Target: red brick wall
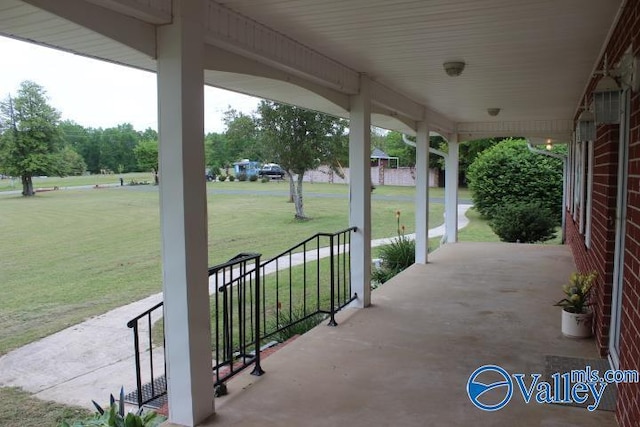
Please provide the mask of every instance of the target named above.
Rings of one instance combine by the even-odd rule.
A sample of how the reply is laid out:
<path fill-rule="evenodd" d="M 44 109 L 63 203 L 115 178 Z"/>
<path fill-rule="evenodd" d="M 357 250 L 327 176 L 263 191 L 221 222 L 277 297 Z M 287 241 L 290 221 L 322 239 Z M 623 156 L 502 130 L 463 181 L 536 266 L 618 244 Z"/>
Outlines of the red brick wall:
<path fill-rule="evenodd" d="M 617 177 L 617 130 L 610 126 L 600 126 L 597 135 L 593 196 L 593 213 L 592 246 L 588 251 L 585 247 L 583 238 L 577 231 L 577 226 L 568 215 L 567 241 L 571 245 L 579 270 L 594 269 L 599 272 L 598 284 L 593 295 L 596 313 L 595 331 L 598 348 L 602 354 L 606 350 L 610 310 L 615 224 L 615 212 Z M 621 328 L 620 335 L 620 368 L 640 370 L 640 94 L 633 92 L 631 102 L 630 151 L 627 159 L 629 172 L 627 199 L 628 205 L 627 212 L 624 260 Z M 627 49 L 633 45 L 634 55 L 640 55 L 640 1 L 628 0 L 606 48 L 609 64 L 616 64 Z M 619 384 L 616 417 L 622 427 L 640 426 L 640 384 Z M 589 97 L 597 79 L 593 79 L 585 96 Z"/>
<path fill-rule="evenodd" d="M 615 125 L 598 126 L 594 150 L 592 205 L 591 247 L 586 248 L 584 236 L 579 233 L 579 223 L 573 221 L 571 214 L 567 212 L 567 243 L 571 247 L 578 270 L 582 272 L 594 271 L 598 273 L 596 284 L 592 292 L 591 298 L 594 314 L 594 332 L 599 353 L 603 357 L 607 353 L 611 306 L 611 300 L 614 252 L 615 246 L 615 216 L 617 193 L 617 176 L 619 126 Z"/>

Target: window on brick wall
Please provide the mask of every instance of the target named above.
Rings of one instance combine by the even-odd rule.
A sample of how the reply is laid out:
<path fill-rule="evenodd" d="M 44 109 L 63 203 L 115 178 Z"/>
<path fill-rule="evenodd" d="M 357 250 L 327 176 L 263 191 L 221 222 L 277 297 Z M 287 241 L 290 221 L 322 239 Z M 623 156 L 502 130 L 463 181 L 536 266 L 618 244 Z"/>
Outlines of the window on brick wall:
<path fill-rule="evenodd" d="M 586 193 L 584 208 L 584 218 L 585 228 L 584 232 L 585 238 L 585 244 L 588 249 L 591 245 L 592 210 L 593 191 L 594 157 L 594 141 L 590 141 L 586 144 L 584 156 L 585 165 L 584 172 L 586 176 L 585 183 L 585 195 Z"/>
<path fill-rule="evenodd" d="M 579 222 L 579 215 L 581 211 L 581 197 L 583 193 L 583 176 L 584 172 L 583 163 L 583 142 L 575 142 L 573 152 L 573 200 L 572 213 L 574 222 Z"/>

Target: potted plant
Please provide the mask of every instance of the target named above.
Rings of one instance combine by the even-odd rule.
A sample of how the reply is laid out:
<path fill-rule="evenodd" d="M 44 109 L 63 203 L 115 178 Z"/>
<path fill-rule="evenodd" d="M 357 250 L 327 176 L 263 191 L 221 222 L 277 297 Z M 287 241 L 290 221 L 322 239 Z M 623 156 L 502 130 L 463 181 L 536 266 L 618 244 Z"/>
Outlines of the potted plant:
<path fill-rule="evenodd" d="M 585 273 L 574 272 L 571 276 L 568 284 L 563 285 L 562 289 L 566 296 L 554 305 L 563 307 L 562 316 L 562 331 L 563 335 L 573 338 L 586 338 L 591 336 L 592 332 L 592 320 L 593 314 L 590 308 L 589 295 L 597 275 L 596 271 Z"/>

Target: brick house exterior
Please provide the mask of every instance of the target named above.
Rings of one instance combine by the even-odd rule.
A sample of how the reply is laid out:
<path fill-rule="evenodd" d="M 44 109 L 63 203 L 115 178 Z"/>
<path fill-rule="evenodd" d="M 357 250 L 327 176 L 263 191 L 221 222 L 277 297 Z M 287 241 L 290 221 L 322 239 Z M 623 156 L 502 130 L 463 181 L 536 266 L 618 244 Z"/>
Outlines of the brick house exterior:
<path fill-rule="evenodd" d="M 592 295 L 594 318 L 594 333 L 598 350 L 603 357 L 609 356 L 615 368 L 626 370 L 640 370 L 640 93 L 629 90 L 629 112 L 626 120 L 621 119 L 621 124 L 603 124 L 596 127 L 596 141 L 584 143 L 581 149 L 576 141 L 572 144 L 569 157 L 569 174 L 570 190 L 566 201 L 567 243 L 571 248 L 579 271 L 596 271 L 598 275 L 597 283 Z M 640 1 L 628 1 L 615 26 L 604 50 L 609 64 L 618 64 L 629 48 L 635 56 L 640 55 Z M 640 383 L 623 383 L 618 385 L 618 397 L 616 415 L 619 425 L 626 427 L 637 426 L 640 419 Z M 622 195 L 626 200 L 624 227 L 624 248 L 616 252 L 618 192 L 620 165 L 619 158 L 621 143 L 628 131 L 628 154 L 623 158 L 627 168 L 626 193 Z M 609 342 L 616 331 L 612 327 L 612 316 L 619 308 L 619 343 L 617 349 Z M 594 76 L 584 95 L 589 105 L 593 99 L 593 90 L 600 76 Z M 622 256 L 620 277 L 622 284 L 620 288 L 616 279 L 616 266 Z M 615 301 L 616 287 L 621 290 L 620 304 Z"/>

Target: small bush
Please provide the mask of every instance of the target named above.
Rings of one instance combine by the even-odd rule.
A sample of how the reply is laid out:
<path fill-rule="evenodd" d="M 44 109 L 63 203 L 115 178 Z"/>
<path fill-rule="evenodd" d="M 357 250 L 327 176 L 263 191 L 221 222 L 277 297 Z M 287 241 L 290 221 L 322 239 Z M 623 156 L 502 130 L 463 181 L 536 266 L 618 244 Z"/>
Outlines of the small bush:
<path fill-rule="evenodd" d="M 236 177 L 233 175 L 229 175 L 228 180 L 229 178 L 230 183 L 231 182 L 235 181 Z"/>
<path fill-rule="evenodd" d="M 258 180 L 258 176 L 254 174 L 249 177 L 249 181 L 252 182 L 256 182 Z"/>
<path fill-rule="evenodd" d="M 267 177 L 262 177 L 260 181 L 263 183 L 266 183 L 270 181 L 271 180 Z"/>
<path fill-rule="evenodd" d="M 243 173 L 238 174 L 237 178 L 239 182 L 240 181 L 243 182 L 247 181 L 248 177 L 246 173 L 243 172 Z"/>
<path fill-rule="evenodd" d="M 556 222 L 553 214 L 550 209 L 535 202 L 523 202 L 503 205 L 496 211 L 490 225 L 494 232 L 499 236 L 502 241 L 509 242 L 532 243 L 543 242 L 552 239 L 555 235 L 555 230 Z"/>
<path fill-rule="evenodd" d="M 224 182 L 227 178 L 227 176 L 225 175 L 220 175 L 218 178 L 218 179 L 220 182 Z"/>
<path fill-rule="evenodd" d="M 380 268 L 373 269 L 372 274 L 372 280 L 382 284 L 410 266 L 415 262 L 415 241 L 407 238 L 404 234 L 404 225 L 400 227 L 400 211 L 396 211 L 396 216 L 398 227 L 398 237 L 393 240 L 391 244 L 381 247 L 380 252 L 381 264 Z"/>

